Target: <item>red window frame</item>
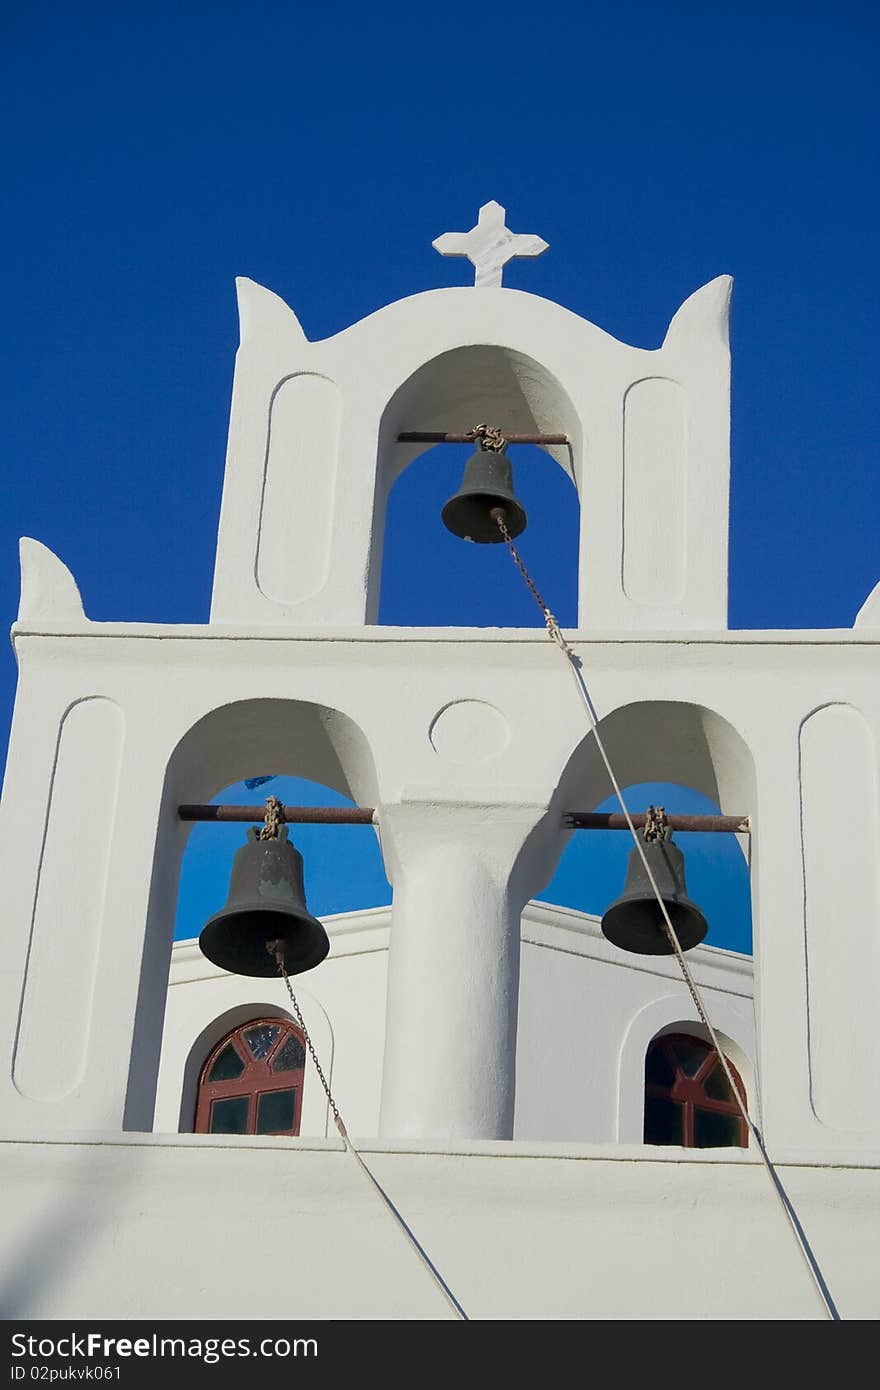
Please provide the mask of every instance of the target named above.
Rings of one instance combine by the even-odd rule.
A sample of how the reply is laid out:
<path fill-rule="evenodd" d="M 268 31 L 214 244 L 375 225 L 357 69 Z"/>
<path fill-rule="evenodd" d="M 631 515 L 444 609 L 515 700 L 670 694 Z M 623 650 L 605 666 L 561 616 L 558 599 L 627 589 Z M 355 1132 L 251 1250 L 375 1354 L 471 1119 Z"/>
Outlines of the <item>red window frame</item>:
<path fill-rule="evenodd" d="M 258 1097 L 274 1091 L 295 1090 L 294 1122 L 291 1128 L 267 1133 L 297 1136 L 300 1132 L 305 1066 L 283 1071 L 272 1071 L 270 1064 L 291 1036 L 299 1040 L 305 1057 L 305 1040 L 301 1030 L 285 1019 L 269 1017 L 249 1019 L 227 1034 L 213 1047 L 202 1068 L 199 1081 L 194 1128 L 195 1133 L 210 1133 L 211 1114 L 214 1101 L 248 1097 L 247 1125 L 243 1133 L 251 1135 L 256 1133 Z M 244 1064 L 243 1072 L 235 1078 L 210 1082 L 207 1078 L 219 1054 L 230 1044 Z M 252 1053 L 245 1038 L 246 1033 L 259 1026 L 279 1027 L 279 1034 L 265 1058 L 257 1060 Z"/>
<path fill-rule="evenodd" d="M 717 1071 L 722 1082 L 728 1085 L 717 1053 L 712 1045 L 699 1036 L 682 1033 L 669 1033 L 654 1038 L 649 1045 L 645 1059 L 646 1071 L 652 1051 L 659 1051 L 675 1075 L 672 1084 L 645 1083 L 645 1096 L 679 1103 L 682 1110 L 682 1147 L 697 1147 L 695 1140 L 695 1113 L 697 1109 L 736 1118 L 739 1126 L 739 1142 L 730 1147 L 748 1147 L 749 1135 L 747 1124 L 735 1100 L 724 1100 L 708 1095 L 705 1089 L 706 1081 Z M 707 1054 L 693 1076 L 687 1074 L 675 1052 L 674 1045 L 678 1042 L 704 1049 Z M 729 1058 L 725 1057 L 741 1099 L 746 1102 L 746 1091 L 739 1073 Z"/>

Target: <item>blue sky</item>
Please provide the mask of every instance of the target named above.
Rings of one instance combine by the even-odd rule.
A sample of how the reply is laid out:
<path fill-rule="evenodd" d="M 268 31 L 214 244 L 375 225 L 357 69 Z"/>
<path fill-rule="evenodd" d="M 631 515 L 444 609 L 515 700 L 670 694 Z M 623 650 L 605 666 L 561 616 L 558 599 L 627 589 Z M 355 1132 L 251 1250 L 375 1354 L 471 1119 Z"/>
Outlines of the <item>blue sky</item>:
<path fill-rule="evenodd" d="M 514 230 L 542 234 L 552 249 L 509 268 L 504 283 L 557 301 L 631 344 L 658 346 L 674 310 L 697 287 L 722 272 L 734 274 L 730 626 L 750 628 L 848 626 L 880 575 L 876 389 L 877 15 L 872 4 L 741 3 L 725 11 L 698 3 L 563 3 L 541 9 L 496 4 L 432 6 L 271 3 L 154 4 L 138 14 L 115 3 L 8 7 L 2 21 L 5 214 L 0 229 L 6 352 L 1 384 L 0 612 L 11 625 L 18 606 L 17 538 L 37 537 L 70 565 L 92 619 L 207 621 L 237 328 L 233 277 L 247 274 L 289 301 L 311 339 L 331 335 L 386 303 L 424 289 L 469 283 L 469 263 L 437 257 L 430 244 L 440 232 L 471 227 L 480 203 L 497 198 Z M 393 495 L 381 617 L 384 622 L 526 624 L 536 620 L 497 548 L 457 547 L 438 523 L 414 582 L 404 518 L 455 488 L 459 461 L 452 450 L 424 458 Z M 571 542 L 541 519 L 550 487 L 564 516 L 564 478 L 524 451 L 515 456 L 518 490 L 533 497 L 523 549 L 559 618 L 572 620 Z M 0 746 L 6 746 L 16 669 L 10 647 L 0 654 Z M 596 867 L 579 869 L 578 906 L 607 892 Z M 468 565 L 482 565 L 482 611 Z"/>

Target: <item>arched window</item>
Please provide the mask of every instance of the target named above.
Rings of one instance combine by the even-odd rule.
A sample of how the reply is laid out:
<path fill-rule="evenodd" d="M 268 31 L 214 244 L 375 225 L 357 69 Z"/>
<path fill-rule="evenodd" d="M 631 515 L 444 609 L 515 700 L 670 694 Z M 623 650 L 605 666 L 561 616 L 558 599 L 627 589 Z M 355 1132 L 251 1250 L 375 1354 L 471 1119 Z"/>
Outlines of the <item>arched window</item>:
<path fill-rule="evenodd" d="M 210 1053 L 200 1076 L 194 1130 L 198 1133 L 231 1134 L 272 1134 L 299 1135 L 300 1129 L 305 1058 L 304 1039 L 299 1030 L 285 1020 L 271 1018 L 248 1021 L 225 1036 Z"/>
<path fill-rule="evenodd" d="M 671 1033 L 654 1038 L 648 1048 L 645 1065 L 644 1143 L 693 1147 L 748 1146 L 748 1130 L 714 1048 L 700 1038 L 687 1034 Z M 727 1061 L 741 1097 L 745 1102 L 745 1089 L 738 1073 L 728 1057 Z"/>

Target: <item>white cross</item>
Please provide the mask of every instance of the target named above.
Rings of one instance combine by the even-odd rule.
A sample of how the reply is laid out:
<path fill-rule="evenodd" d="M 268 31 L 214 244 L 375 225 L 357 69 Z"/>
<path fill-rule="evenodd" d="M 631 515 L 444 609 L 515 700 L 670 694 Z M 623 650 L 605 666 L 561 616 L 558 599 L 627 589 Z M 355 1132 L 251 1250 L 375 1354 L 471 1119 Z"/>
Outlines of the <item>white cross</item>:
<path fill-rule="evenodd" d="M 517 257 L 537 257 L 548 249 L 548 243 L 534 234 L 513 234 L 505 225 L 505 209 L 494 200 L 480 207 L 477 225 L 465 233 L 447 232 L 436 239 L 431 245 L 443 256 L 466 256 L 475 267 L 475 287 L 501 287 L 503 266 L 511 259 Z"/>

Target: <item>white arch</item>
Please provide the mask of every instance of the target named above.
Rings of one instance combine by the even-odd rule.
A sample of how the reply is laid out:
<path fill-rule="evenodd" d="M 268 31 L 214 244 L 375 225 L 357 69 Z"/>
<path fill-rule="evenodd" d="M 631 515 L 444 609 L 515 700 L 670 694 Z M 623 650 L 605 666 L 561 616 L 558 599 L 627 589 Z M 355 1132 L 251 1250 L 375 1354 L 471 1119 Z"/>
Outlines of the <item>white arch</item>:
<path fill-rule="evenodd" d="M 669 1032 L 681 1032 L 710 1041 L 705 1027 L 692 1017 L 682 1017 L 693 1008 L 683 982 L 681 988 L 647 1004 L 633 1016 L 622 1040 L 618 1054 L 617 1117 L 617 1141 L 623 1143 L 642 1143 L 644 1114 L 644 1076 L 645 1058 L 649 1044 L 656 1037 Z M 749 1009 L 713 993 L 708 993 L 707 1011 L 723 1050 L 737 1068 L 745 1086 L 750 1115 L 759 1124 L 759 1100 L 756 1083 L 754 1023 Z"/>
<path fill-rule="evenodd" d="M 129 1083 L 141 1114 L 152 1104 L 162 1045 L 162 1033 L 181 861 L 191 827 L 176 816 L 179 803 L 207 801 L 224 787 L 258 770 L 297 775 L 320 781 L 364 804 L 376 804 L 376 775 L 368 740 L 358 725 L 340 710 L 302 700 L 251 699 L 220 705 L 204 714 L 178 741 L 167 761 L 154 850 L 149 903 L 136 1011 Z"/>
<path fill-rule="evenodd" d="M 198 987 L 171 988 L 162 1047 L 154 1131 L 190 1133 L 193 1129 L 200 1070 L 213 1047 L 228 1033 L 250 1019 L 265 1017 L 282 1019 L 299 1029 L 298 1021 L 283 1003 L 283 991 L 280 982 L 234 977 L 205 963 L 205 974 Z M 334 1034 L 328 1015 L 312 994 L 298 982 L 296 993 L 309 1032 L 331 1086 L 334 1057 Z M 313 1071 L 309 1067 L 303 1097 L 301 1135 L 327 1136 L 329 1112 L 326 1097 Z M 185 996 L 178 1004 L 175 993 Z"/>

